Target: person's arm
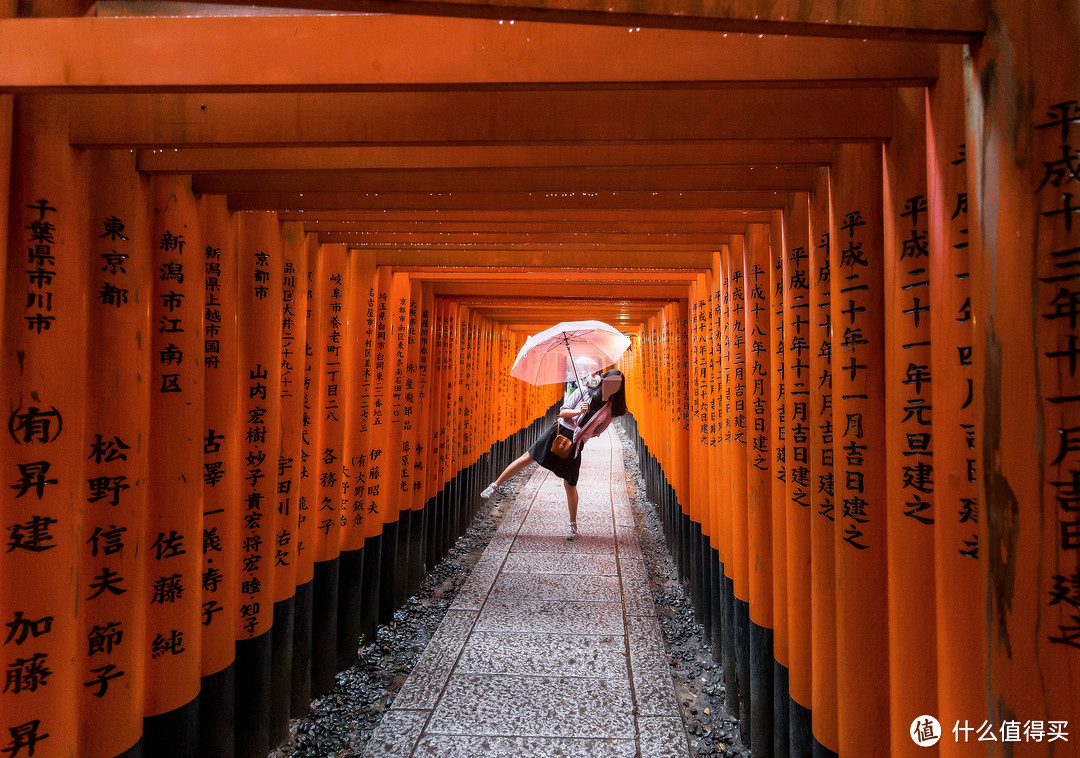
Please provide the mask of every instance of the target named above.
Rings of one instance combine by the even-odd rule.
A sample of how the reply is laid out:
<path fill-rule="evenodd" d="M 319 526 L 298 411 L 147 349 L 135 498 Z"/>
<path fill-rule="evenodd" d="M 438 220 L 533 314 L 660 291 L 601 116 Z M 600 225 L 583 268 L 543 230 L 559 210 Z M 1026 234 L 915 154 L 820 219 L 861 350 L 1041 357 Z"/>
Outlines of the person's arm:
<path fill-rule="evenodd" d="M 558 414 L 559 418 L 568 419 L 582 415 L 588 410 L 589 404 L 583 396 L 583 391 L 579 388 L 569 395 Z"/>

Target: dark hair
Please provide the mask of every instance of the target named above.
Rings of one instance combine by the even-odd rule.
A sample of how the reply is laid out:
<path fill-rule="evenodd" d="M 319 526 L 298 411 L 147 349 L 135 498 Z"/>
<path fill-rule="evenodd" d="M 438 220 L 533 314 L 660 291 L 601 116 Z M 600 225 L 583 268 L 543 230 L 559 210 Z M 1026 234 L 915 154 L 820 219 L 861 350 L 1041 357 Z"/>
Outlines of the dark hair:
<path fill-rule="evenodd" d="M 625 378 L 621 371 L 613 368 L 604 373 L 604 378 L 611 376 L 618 376 L 622 381 L 620 387 L 609 399 L 611 406 L 611 413 L 613 417 L 619 417 L 625 415 L 627 411 L 625 388 Z"/>

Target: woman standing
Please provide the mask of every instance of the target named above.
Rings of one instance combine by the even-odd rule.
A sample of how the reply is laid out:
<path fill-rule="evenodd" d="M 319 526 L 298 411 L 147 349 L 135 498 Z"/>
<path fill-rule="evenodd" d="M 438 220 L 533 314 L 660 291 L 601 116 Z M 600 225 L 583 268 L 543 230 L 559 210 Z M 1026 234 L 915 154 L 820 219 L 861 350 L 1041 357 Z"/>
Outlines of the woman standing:
<path fill-rule="evenodd" d="M 558 415 L 559 420 L 532 445 L 528 451 L 509 465 L 480 495 L 484 500 L 492 497 L 505 482 L 534 462 L 551 471 L 563 480 L 569 515 L 569 524 L 565 537 L 570 541 L 577 536 L 576 518 L 578 501 L 577 484 L 581 460 L 580 453 L 585 441 L 602 433 L 609 425 L 613 417 L 622 416 L 626 411 L 624 375 L 616 369 L 609 369 L 598 383 L 592 382 L 593 386 L 579 387 L 567 396 Z M 551 451 L 552 444 L 557 434 L 572 440 L 570 455 L 564 459 Z"/>

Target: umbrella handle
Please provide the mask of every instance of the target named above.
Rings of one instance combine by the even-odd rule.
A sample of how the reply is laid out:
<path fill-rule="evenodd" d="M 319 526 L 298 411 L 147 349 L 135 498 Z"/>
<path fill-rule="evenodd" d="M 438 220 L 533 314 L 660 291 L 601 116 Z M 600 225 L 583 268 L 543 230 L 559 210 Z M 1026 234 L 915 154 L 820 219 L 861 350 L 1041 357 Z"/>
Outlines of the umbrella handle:
<path fill-rule="evenodd" d="M 575 374 L 579 390 L 584 386 L 580 376 L 576 362 L 574 360 L 570 347 L 569 339 L 564 336 L 564 342 L 571 360 L 571 365 L 573 365 Z"/>

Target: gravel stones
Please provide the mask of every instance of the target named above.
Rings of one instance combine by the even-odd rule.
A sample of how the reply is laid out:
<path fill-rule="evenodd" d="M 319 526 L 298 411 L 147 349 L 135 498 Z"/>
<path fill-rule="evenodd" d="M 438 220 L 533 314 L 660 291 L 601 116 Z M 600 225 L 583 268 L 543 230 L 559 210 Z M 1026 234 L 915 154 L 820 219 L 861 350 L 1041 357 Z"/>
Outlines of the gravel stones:
<path fill-rule="evenodd" d="M 376 726 L 387 711 L 504 517 L 505 507 L 524 488 L 533 471 L 529 470 L 510 481 L 497 496 L 482 505 L 473 524 L 424 580 L 416 594 L 395 612 L 393 622 L 378 627 L 377 638 L 361 647 L 354 665 L 338 674 L 334 689 L 313 700 L 308 716 L 291 721 L 289 738 L 269 754 L 268 758 L 348 758 L 361 755 Z M 623 461 L 641 549 L 649 574 L 650 591 L 656 604 L 665 650 L 692 756 L 703 755 L 750 757 L 740 740 L 738 725 L 725 711 L 723 671 L 706 642 L 667 548 L 656 507 L 647 499 L 634 447 L 619 427 L 624 450 Z"/>

